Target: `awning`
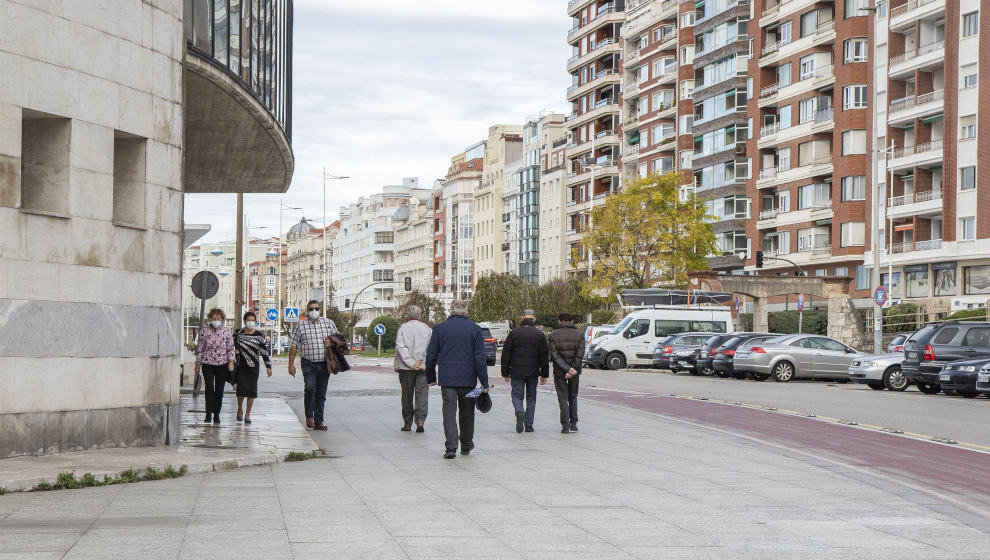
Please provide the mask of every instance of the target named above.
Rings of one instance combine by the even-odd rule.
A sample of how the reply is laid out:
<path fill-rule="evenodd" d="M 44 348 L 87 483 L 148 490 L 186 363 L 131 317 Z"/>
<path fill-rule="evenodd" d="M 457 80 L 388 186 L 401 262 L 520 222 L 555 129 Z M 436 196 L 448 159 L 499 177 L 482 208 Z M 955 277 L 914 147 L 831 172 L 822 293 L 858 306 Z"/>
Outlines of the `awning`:
<path fill-rule="evenodd" d="M 931 116 L 922 118 L 921 121 L 925 123 L 933 122 L 934 121 L 943 119 L 944 117 L 943 113 L 938 113 L 938 114 Z"/>
<path fill-rule="evenodd" d="M 894 230 L 895 232 L 899 232 L 912 230 L 914 229 L 914 225 L 915 224 L 911 223 L 910 224 L 906 224 L 898 225 L 894 226 Z"/>

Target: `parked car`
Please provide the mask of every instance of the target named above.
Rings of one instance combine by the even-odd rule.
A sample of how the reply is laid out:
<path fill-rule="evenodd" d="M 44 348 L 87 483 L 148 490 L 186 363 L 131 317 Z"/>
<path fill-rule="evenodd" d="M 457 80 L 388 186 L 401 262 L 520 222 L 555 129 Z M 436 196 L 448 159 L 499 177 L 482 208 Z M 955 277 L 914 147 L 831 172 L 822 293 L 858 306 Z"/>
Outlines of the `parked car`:
<path fill-rule="evenodd" d="M 493 367 L 496 363 L 496 352 L 498 344 L 497 340 L 493 335 L 491 330 L 486 327 L 482 327 L 486 352 L 487 364 Z"/>
<path fill-rule="evenodd" d="M 593 367 L 588 363 L 588 359 L 591 353 L 591 349 L 594 341 L 600 337 L 606 335 L 614 329 L 616 325 L 612 324 L 606 324 L 602 325 L 588 325 L 585 330 L 585 351 L 583 359 L 583 365 L 586 367 Z"/>
<path fill-rule="evenodd" d="M 953 362 L 946 365 L 939 374 L 939 383 L 942 390 L 947 394 L 954 393 L 967 398 L 972 398 L 979 395 L 977 384 L 979 374 L 986 368 L 990 367 L 990 359 L 985 358 L 974 360 L 968 360 Z"/>
<path fill-rule="evenodd" d="M 889 353 L 898 353 L 903 352 L 904 348 L 904 343 L 907 339 L 909 335 L 897 335 L 888 345 L 886 351 Z"/>
<path fill-rule="evenodd" d="M 892 352 L 890 353 L 864 356 L 853 360 L 849 368 L 849 378 L 856 382 L 868 385 L 871 389 L 878 390 L 887 389 L 891 391 L 904 391 L 910 384 L 902 372 L 901 365 L 904 358 L 903 352 Z"/>
<path fill-rule="evenodd" d="M 716 335 L 709 339 L 703 347 L 695 351 L 694 358 L 696 369 L 700 374 L 711 375 L 715 373 L 712 362 L 719 346 L 730 339 L 744 333 L 725 333 Z"/>
<path fill-rule="evenodd" d="M 653 352 L 658 342 L 670 335 L 685 332 L 703 332 L 720 333 L 728 331 L 732 321 L 730 311 L 726 307 L 696 308 L 685 308 L 681 306 L 658 306 L 636 310 L 628 315 L 608 334 L 594 342 L 588 360 L 591 365 L 615 370 L 624 368 L 628 365 L 635 366 L 648 366 L 652 364 Z"/>
<path fill-rule="evenodd" d="M 729 339 L 717 348 L 715 354 L 712 358 L 712 367 L 717 375 L 724 378 L 733 377 L 740 379 L 744 379 L 747 375 L 743 372 L 739 372 L 735 371 L 733 363 L 735 354 L 738 348 L 744 344 L 752 345 L 769 340 L 781 336 L 777 334 L 765 333 L 740 333 L 739 335 Z"/>
<path fill-rule="evenodd" d="M 714 335 L 710 333 L 696 332 L 689 332 L 669 336 L 658 344 L 655 350 L 652 363 L 653 367 L 661 369 L 668 369 L 675 373 L 682 371 L 688 371 L 697 375 L 693 358 L 694 351 L 700 348 Z"/>
<path fill-rule="evenodd" d="M 990 364 L 983 367 L 977 374 L 977 380 L 976 387 L 977 391 L 985 396 L 990 397 Z"/>
<path fill-rule="evenodd" d="M 910 382 L 916 383 L 919 390 L 927 394 L 937 394 L 941 389 L 939 376 L 943 368 L 949 363 L 962 360 L 990 359 L 990 322 L 973 322 L 947 321 L 927 325 L 909 337 L 904 344 L 904 358 L 902 370 Z"/>
<path fill-rule="evenodd" d="M 488 328 L 498 344 L 500 345 L 504 343 L 504 341 L 511 329 L 510 321 L 495 321 L 493 322 L 481 322 L 477 324 L 483 328 Z"/>
<path fill-rule="evenodd" d="M 810 334 L 784 335 L 783 336 L 752 345 L 744 345 L 736 350 L 734 358 L 734 367 L 736 371 L 751 374 L 755 380 L 766 379 L 768 375 L 780 382 L 787 382 L 799 377 L 816 378 L 848 379 L 850 362 L 865 355 L 832 338 Z"/>

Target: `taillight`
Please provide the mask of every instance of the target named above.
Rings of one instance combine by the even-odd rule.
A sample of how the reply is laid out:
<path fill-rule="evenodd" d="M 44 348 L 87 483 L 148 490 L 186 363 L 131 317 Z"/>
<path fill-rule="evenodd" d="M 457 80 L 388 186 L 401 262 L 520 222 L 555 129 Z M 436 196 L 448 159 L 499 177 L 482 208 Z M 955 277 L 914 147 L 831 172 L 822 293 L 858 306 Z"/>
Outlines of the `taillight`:
<path fill-rule="evenodd" d="M 717 349 L 713 348 L 710 352 L 709 356 L 715 356 L 717 352 Z"/>
<path fill-rule="evenodd" d="M 666 354 L 671 354 L 673 350 L 673 347 L 671 346 L 664 346 L 663 349 L 663 353 Z"/>
<path fill-rule="evenodd" d="M 926 361 L 935 361 L 934 349 L 930 344 L 926 344 L 924 348 L 923 353 L 922 359 Z"/>
<path fill-rule="evenodd" d="M 755 346 L 757 347 L 752 347 L 750 350 L 751 353 L 757 353 L 764 354 L 767 352 L 761 347 Z"/>
<path fill-rule="evenodd" d="M 496 341 L 496 339 L 494 338 L 487 338 L 486 337 L 485 342 L 490 343 L 495 343 Z"/>
<path fill-rule="evenodd" d="M 902 352 L 904 351 L 904 347 L 903 345 L 899 345 L 895 347 L 894 346 L 893 352 Z"/>
<path fill-rule="evenodd" d="M 735 352 L 735 350 L 729 349 L 725 350 L 724 349 L 723 354 L 726 356 L 730 356 L 730 357 L 734 356 Z"/>

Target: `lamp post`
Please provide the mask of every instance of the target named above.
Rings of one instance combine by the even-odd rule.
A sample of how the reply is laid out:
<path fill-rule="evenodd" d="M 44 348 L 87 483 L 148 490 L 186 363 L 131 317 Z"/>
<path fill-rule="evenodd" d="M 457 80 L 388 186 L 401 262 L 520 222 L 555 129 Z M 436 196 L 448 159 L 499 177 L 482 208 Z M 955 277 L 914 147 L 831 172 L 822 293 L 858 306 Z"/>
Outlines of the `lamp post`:
<path fill-rule="evenodd" d="M 328 225 L 326 211 L 326 184 L 328 180 L 340 180 L 349 179 L 349 176 L 339 176 L 327 173 L 326 169 L 324 166 L 322 170 L 323 210 L 323 223 L 322 240 L 323 248 L 321 256 L 321 265 L 322 273 L 321 277 L 323 288 L 324 300 L 324 304 L 328 301 L 329 295 L 329 269 L 327 265 L 327 231 Z"/>
<path fill-rule="evenodd" d="M 282 260 L 283 262 L 282 254 L 285 241 L 283 222 L 283 210 L 301 210 L 301 207 L 294 207 L 285 205 L 282 199 L 280 199 L 279 226 L 279 233 L 278 237 L 279 241 L 277 279 L 276 278 L 277 288 L 277 306 L 279 309 L 279 319 L 277 320 L 279 341 L 278 348 L 281 349 L 280 340 L 284 324 L 284 307 L 282 297 Z"/>
<path fill-rule="evenodd" d="M 880 160 L 879 155 L 887 151 L 886 149 L 876 149 L 874 153 L 873 178 L 874 189 L 871 195 L 872 202 L 871 207 L 871 248 L 872 254 L 871 295 L 880 285 L 880 269 L 879 246 L 877 241 L 878 233 L 878 225 L 881 201 L 885 199 L 880 189 L 878 168 Z M 876 305 L 876 299 L 874 296 L 873 354 L 879 354 L 882 350 L 882 306 Z M 878 105 L 874 99 L 872 104 L 873 110 L 872 114 L 873 122 L 872 132 L 873 136 L 872 142 L 876 141 L 877 122 L 879 117 L 878 110 Z M 858 11 L 870 14 L 877 12 L 878 6 L 866 6 Z M 890 154 L 892 157 L 893 147 L 893 142 L 891 142 Z M 892 276 L 888 275 L 888 282 L 892 284 Z M 888 251 L 888 262 L 891 257 Z M 885 163 L 890 163 L 885 159 Z M 892 184 L 887 185 L 892 188 Z M 888 209 L 886 214 L 890 214 Z"/>

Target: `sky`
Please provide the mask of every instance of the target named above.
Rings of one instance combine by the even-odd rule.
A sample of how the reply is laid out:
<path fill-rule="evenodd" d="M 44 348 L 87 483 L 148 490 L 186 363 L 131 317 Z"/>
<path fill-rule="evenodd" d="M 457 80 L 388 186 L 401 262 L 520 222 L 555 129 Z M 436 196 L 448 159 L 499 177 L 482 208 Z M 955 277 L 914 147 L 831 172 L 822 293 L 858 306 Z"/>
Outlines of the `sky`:
<path fill-rule="evenodd" d="M 403 177 L 419 177 L 423 187 L 444 176 L 452 157 L 485 137 L 492 124 L 523 124 L 526 118 L 545 110 L 570 113 L 564 90 L 571 83 L 565 64 L 571 53 L 565 37 L 572 24 L 566 13 L 566 0 L 501 0 L 486 3 L 462 0 L 376 0 L 372 3 L 335 0 L 295 0 L 293 139 L 295 170 L 289 191 L 281 195 L 245 195 L 245 214 L 251 236 L 272 237 L 279 231 L 279 201 L 302 210 L 284 210 L 283 231 L 304 217 L 319 225 L 323 216 L 322 170 L 350 179 L 327 181 L 326 199 L 327 222 L 334 222 L 340 208 L 387 185 L 401 184 Z M 185 223 L 212 225 L 204 241 L 233 240 L 236 230 L 235 195 L 186 195 Z"/>

